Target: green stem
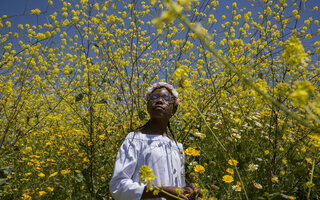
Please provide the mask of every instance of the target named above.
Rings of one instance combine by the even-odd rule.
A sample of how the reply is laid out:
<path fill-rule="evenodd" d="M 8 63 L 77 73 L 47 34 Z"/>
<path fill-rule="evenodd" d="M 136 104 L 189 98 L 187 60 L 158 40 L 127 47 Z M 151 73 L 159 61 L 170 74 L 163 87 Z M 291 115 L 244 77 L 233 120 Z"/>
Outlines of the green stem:
<path fill-rule="evenodd" d="M 312 167 L 312 171 L 310 177 L 310 182 L 312 185 L 314 171 L 315 165 L 315 159 L 313 159 Z M 310 184 L 310 187 L 308 189 L 307 200 L 311 199 L 310 198 L 310 195 L 312 186 Z"/>
<path fill-rule="evenodd" d="M 166 191 L 156 186 L 153 187 L 165 194 L 176 199 L 181 200 L 185 200 L 181 198 Z"/>

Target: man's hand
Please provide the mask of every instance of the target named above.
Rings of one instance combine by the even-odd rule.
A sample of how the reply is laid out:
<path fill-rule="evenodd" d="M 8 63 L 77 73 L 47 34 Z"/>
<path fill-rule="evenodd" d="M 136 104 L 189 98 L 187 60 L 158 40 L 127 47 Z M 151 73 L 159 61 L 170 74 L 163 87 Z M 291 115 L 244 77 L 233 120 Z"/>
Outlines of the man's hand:
<path fill-rule="evenodd" d="M 198 189 L 197 187 L 193 185 L 188 185 L 190 186 L 187 186 L 183 188 L 185 196 L 188 197 L 189 200 L 193 200 L 197 198 L 199 193 Z"/>

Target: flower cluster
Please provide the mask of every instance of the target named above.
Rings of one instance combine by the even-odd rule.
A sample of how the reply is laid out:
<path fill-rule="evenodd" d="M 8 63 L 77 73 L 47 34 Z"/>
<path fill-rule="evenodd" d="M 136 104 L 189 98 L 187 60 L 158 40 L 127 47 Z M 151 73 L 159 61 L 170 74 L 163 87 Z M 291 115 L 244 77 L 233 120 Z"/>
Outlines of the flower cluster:
<path fill-rule="evenodd" d="M 139 171 L 140 175 L 140 179 L 139 183 L 140 185 L 142 181 L 144 184 L 145 182 L 146 186 L 148 192 L 150 189 L 150 191 L 154 190 L 154 188 L 151 182 L 154 180 L 155 180 L 156 176 L 153 174 L 152 169 L 145 165 L 143 165 L 140 169 Z"/>
<path fill-rule="evenodd" d="M 185 151 L 186 154 L 190 156 L 200 156 L 200 152 L 194 148 L 190 147 L 188 147 Z"/>

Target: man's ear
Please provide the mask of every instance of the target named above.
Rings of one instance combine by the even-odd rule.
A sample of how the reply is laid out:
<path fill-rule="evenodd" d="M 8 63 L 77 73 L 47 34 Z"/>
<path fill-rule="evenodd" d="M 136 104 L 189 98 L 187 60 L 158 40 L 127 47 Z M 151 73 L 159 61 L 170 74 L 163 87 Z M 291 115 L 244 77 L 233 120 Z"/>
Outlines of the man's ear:
<path fill-rule="evenodd" d="M 173 108 L 171 116 L 172 116 L 176 113 L 178 106 L 179 105 L 174 105 Z"/>

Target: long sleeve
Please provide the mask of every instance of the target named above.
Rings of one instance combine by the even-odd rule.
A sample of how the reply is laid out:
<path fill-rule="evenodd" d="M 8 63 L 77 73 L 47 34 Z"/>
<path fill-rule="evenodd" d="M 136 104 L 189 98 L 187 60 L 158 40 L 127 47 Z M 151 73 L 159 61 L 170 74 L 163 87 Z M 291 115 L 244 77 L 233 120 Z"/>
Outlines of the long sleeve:
<path fill-rule="evenodd" d="M 112 195 L 116 200 L 140 200 L 145 187 L 145 185 L 133 181 L 132 178 L 136 170 L 137 164 L 137 159 L 138 145 L 131 140 L 127 138 L 121 146 L 117 155 L 115 163 L 114 170 L 112 178 L 110 182 L 109 188 Z"/>

